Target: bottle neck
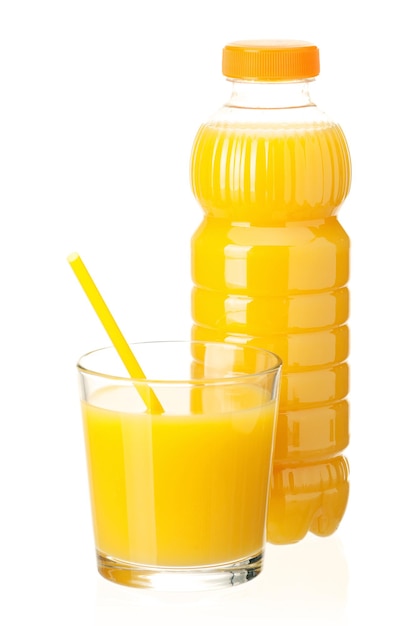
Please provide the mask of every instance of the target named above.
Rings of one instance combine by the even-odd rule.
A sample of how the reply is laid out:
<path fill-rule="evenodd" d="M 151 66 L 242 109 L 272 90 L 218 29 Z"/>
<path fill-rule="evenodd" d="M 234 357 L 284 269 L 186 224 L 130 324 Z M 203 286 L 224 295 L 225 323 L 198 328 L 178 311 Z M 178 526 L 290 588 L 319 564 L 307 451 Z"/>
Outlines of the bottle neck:
<path fill-rule="evenodd" d="M 251 109 L 282 109 L 315 106 L 310 95 L 310 87 L 315 81 L 313 79 L 299 81 L 275 82 L 245 81 L 230 80 L 232 87 L 232 92 L 229 100 L 226 105 L 229 107 Z"/>

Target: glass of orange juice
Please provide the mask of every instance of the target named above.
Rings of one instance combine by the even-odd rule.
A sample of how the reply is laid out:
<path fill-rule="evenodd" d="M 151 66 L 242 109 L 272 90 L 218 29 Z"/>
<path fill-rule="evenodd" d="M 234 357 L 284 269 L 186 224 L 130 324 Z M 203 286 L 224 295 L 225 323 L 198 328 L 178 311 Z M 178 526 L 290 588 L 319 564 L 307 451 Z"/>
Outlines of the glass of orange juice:
<path fill-rule="evenodd" d="M 131 344 L 131 348 L 147 378 L 130 379 L 114 347 L 105 348 L 83 355 L 77 365 L 79 380 L 98 572 L 108 580 L 133 587 L 172 590 L 201 590 L 238 584 L 256 577 L 262 570 L 266 537 L 266 520 L 280 382 L 281 360 L 274 353 L 258 348 L 234 344 L 191 341 L 163 341 Z"/>

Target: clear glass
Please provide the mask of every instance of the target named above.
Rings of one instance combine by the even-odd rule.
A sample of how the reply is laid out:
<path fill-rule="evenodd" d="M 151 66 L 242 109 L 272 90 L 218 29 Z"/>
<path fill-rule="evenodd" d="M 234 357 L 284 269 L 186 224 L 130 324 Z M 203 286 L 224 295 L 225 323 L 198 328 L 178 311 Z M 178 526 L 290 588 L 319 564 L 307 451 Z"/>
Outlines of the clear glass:
<path fill-rule="evenodd" d="M 123 365 L 113 347 L 97 350 L 82 357 L 78 363 L 81 401 L 98 569 L 106 579 L 129 586 L 168 590 L 200 590 L 238 584 L 253 578 L 261 572 L 266 535 L 266 520 L 280 380 L 281 359 L 273 353 L 262 349 L 225 343 L 185 342 L 156 342 L 133 344 L 132 348 L 146 376 L 146 380 L 132 380 L 125 374 Z M 149 399 L 153 393 L 162 409 L 155 412 Z"/>

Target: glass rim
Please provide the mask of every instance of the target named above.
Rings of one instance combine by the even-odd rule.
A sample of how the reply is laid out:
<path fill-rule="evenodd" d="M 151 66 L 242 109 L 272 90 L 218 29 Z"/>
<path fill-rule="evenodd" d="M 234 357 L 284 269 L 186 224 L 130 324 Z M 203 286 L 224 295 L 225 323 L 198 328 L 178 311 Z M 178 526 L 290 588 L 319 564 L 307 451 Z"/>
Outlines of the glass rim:
<path fill-rule="evenodd" d="M 82 362 L 90 356 L 103 352 L 112 352 L 117 355 L 118 353 L 113 345 L 109 345 L 99 348 L 93 349 L 82 355 L 77 361 L 76 366 L 79 373 L 105 379 L 126 383 L 136 383 L 168 386 L 169 385 L 177 385 L 224 384 L 234 384 L 238 381 L 254 377 L 266 375 L 280 371 L 283 363 L 281 358 L 275 353 L 261 347 L 214 341 L 194 340 L 149 340 L 150 341 L 127 342 L 130 347 L 136 346 L 165 345 L 188 345 L 219 346 L 253 352 L 261 353 L 271 356 L 275 363 L 269 367 L 261 368 L 257 371 L 249 372 L 237 372 L 233 375 L 199 377 L 199 378 L 186 377 L 176 379 L 170 378 L 164 378 L 132 377 L 126 374 L 125 376 L 107 373 L 103 371 L 84 366 Z"/>

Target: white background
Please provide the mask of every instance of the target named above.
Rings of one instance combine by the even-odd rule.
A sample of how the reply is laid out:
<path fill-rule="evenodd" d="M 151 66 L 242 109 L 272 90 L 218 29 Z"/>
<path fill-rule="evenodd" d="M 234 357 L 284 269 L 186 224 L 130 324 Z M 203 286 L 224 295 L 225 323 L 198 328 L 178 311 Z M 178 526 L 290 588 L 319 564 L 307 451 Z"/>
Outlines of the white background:
<path fill-rule="evenodd" d="M 415 594 L 415 404 L 414 400 L 415 292 L 415 123 L 413 91 L 415 52 L 411 1 L 284 0 L 137 1 L 117 0 L 2 0 L 0 7 L 0 364 L 1 368 L 0 493 L 0 623 L 5 624 L 148 624 L 159 618 L 182 623 L 377 624 L 382 621 L 403 625 L 416 624 Z M 325 540 L 308 539 L 294 546 L 269 547 L 265 571 L 254 581 L 226 592 L 188 596 L 157 596 L 107 583 L 96 574 L 75 366 L 80 354 L 109 342 L 65 259 L 75 249 L 82 255 L 128 340 L 187 338 L 189 330 L 189 239 L 203 216 L 190 191 L 188 168 L 192 141 L 199 124 L 223 104 L 230 90 L 221 73 L 221 51 L 226 42 L 249 38 L 293 38 L 313 41 L 321 50 L 321 72 L 315 93 L 319 106 L 341 123 L 350 145 L 353 167 L 353 188 L 338 217 L 352 239 L 351 304 L 351 443 L 347 452 L 351 467 L 351 496 L 345 519 L 336 534 Z"/>

